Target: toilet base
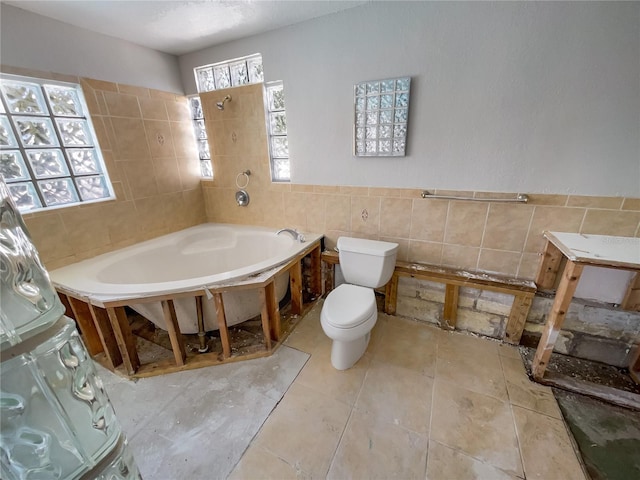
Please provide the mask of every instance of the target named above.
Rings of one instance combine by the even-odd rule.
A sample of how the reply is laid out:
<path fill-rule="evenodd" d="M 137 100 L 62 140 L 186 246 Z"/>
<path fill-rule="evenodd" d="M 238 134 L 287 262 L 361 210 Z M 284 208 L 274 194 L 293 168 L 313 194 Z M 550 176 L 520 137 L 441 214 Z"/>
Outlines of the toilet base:
<path fill-rule="evenodd" d="M 346 370 L 354 366 L 363 355 L 369 343 L 371 335 L 369 331 L 367 334 L 352 341 L 343 341 L 333 340 L 331 352 L 331 362 L 334 368 L 338 370 Z"/>

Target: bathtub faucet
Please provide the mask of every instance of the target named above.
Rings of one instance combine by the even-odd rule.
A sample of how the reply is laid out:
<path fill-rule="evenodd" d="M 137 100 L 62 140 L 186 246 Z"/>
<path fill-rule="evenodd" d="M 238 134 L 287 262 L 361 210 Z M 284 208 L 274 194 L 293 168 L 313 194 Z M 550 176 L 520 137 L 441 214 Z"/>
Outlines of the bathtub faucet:
<path fill-rule="evenodd" d="M 276 232 L 276 236 L 283 232 L 286 232 L 291 234 L 295 240 L 301 243 L 305 243 L 305 238 L 303 234 L 294 229 L 286 228 L 284 228 L 279 230 Z"/>

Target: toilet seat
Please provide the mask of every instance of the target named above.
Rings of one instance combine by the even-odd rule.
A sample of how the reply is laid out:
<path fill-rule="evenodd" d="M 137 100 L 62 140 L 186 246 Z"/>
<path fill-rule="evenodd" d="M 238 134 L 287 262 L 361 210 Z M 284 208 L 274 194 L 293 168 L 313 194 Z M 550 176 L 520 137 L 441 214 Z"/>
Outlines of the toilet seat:
<path fill-rule="evenodd" d="M 326 322 L 335 328 L 344 329 L 354 328 L 364 323 L 376 315 L 377 311 L 375 296 L 373 289 L 349 284 L 342 284 L 331 292 L 327 297 L 324 303 L 322 314 Z"/>

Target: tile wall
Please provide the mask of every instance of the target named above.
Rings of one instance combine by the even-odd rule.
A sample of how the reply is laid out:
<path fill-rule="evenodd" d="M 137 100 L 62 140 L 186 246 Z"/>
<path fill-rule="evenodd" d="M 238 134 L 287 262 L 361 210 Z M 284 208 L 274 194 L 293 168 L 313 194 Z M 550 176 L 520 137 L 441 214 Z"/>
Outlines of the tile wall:
<path fill-rule="evenodd" d="M 116 195 L 116 200 L 27 214 L 23 217 L 45 265 L 49 270 L 206 221 L 197 152 L 186 97 L 167 92 L 98 80 L 2 66 L 1 72 L 64 81 L 81 84 L 100 146 Z"/>
<path fill-rule="evenodd" d="M 528 204 L 512 204 L 431 199 L 423 199 L 419 189 L 281 184 L 271 184 L 261 84 L 207 93 L 202 97 L 214 168 L 214 181 L 203 181 L 207 220 L 214 222 L 252 224 L 273 227 L 294 227 L 304 231 L 320 232 L 326 234 L 328 247 L 332 248 L 340 234 L 394 241 L 400 244 L 399 259 L 467 269 L 499 273 L 524 279 L 533 279 L 539 262 L 539 253 L 544 246 L 542 231 L 547 230 L 628 236 L 640 236 L 640 198 L 531 194 Z M 235 204 L 236 175 L 247 168 L 253 172 L 247 189 L 252 202 L 245 208 Z M 468 192 L 431 189 L 432 193 L 460 196 L 514 198 L 516 192 Z M 214 105 L 230 92 L 234 100 L 221 112 Z M 292 145 L 292 159 L 296 155 Z"/>

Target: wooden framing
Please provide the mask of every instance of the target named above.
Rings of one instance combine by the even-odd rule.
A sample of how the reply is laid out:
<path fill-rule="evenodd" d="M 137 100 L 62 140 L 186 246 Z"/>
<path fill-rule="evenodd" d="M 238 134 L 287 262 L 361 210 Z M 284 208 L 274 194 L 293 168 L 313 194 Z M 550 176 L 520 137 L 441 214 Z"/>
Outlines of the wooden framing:
<path fill-rule="evenodd" d="M 547 242 L 536 280 L 539 288 L 550 288 L 558 284 L 553 305 L 548 315 L 531 367 L 534 379 L 540 383 L 556 386 L 592 396 L 624 406 L 640 409 L 640 395 L 620 391 L 613 388 L 580 381 L 552 372 L 545 374 L 555 344 L 585 265 L 599 266 L 640 272 L 640 239 L 619 237 L 543 232 Z M 630 376 L 640 384 L 640 347 L 638 352 L 629 364 Z M 625 301 L 633 295 L 638 285 L 638 272 L 629 287 Z M 629 247 L 629 249 L 620 248 L 619 259 L 617 250 L 611 246 Z M 558 280 L 559 266 L 564 263 L 561 277 Z"/>
<path fill-rule="evenodd" d="M 625 310 L 632 311 L 636 311 L 640 312 L 640 273 L 637 272 L 631 282 L 630 282 L 622 303 L 621 304 L 621 308 Z"/>
<path fill-rule="evenodd" d="M 457 270 L 430 265 L 398 261 L 391 279 L 386 287 L 385 304 L 385 313 L 393 315 L 396 311 L 398 281 L 400 276 L 406 276 L 445 284 L 445 296 L 442 323 L 442 327 L 448 329 L 455 329 L 457 317 L 459 287 L 465 287 L 487 290 L 514 295 L 514 300 L 503 340 L 514 345 L 519 344 L 524 326 L 536 289 L 533 282 L 497 276 L 492 276 L 481 274 L 473 274 Z M 339 263 L 339 257 L 336 252 L 324 251 L 321 256 L 327 267 L 325 274 L 325 279 L 334 279 L 334 266 Z M 329 285 L 325 281 L 325 293 L 333 288 L 333 282 Z"/>
<path fill-rule="evenodd" d="M 216 284 L 189 291 L 134 298 L 100 299 L 66 289 L 61 285 L 56 286 L 63 302 L 79 325 L 85 344 L 91 345 L 90 354 L 113 370 L 120 369 L 129 377 L 144 377 L 270 355 L 284 340 L 278 303 L 276 296 L 275 279 L 288 272 L 290 280 L 292 313 L 300 314 L 304 313 L 302 262 L 308 254 L 311 259 L 311 274 L 309 278 L 309 288 L 316 297 L 321 296 L 321 239 L 306 244 L 303 249 L 290 260 L 269 270 L 235 282 Z M 261 302 L 261 319 L 264 342 L 264 350 L 241 355 L 234 355 L 226 320 L 223 293 L 248 289 L 257 291 Z M 176 316 L 174 300 L 187 297 L 212 302 L 217 314 L 222 352 L 214 352 L 191 355 L 187 351 Z M 165 359 L 141 365 L 135 341 L 125 310 L 125 306 L 160 301 L 173 353 L 173 360 Z"/>

